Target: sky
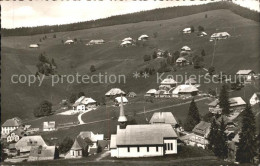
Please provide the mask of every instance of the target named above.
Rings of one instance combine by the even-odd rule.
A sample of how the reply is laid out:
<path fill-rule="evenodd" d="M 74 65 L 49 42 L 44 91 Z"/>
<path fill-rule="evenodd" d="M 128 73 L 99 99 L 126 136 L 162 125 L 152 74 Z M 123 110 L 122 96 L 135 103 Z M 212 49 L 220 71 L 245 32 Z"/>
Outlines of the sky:
<path fill-rule="evenodd" d="M 196 0 L 192 1 L 188 0 L 182 0 L 178 1 L 174 0 L 169 1 L 151 0 L 142 1 L 140 0 L 131 0 L 117 1 L 113 0 L 93 1 L 82 0 L 78 1 L 62 1 L 60 0 L 56 1 L 36 0 L 30 1 L 26 0 L 22 1 L 10 1 L 0 1 L 2 11 L 1 15 L 2 21 L 2 28 L 30 27 L 36 26 L 47 25 L 51 25 L 64 24 L 84 21 L 93 20 L 101 18 L 104 18 L 115 15 L 124 14 L 154 9 L 158 8 L 162 8 L 174 6 L 195 5 L 211 2 L 211 1 L 207 1 Z M 255 10 L 259 11 L 259 4 L 258 0 L 236 0 L 236 3 L 249 8 Z"/>

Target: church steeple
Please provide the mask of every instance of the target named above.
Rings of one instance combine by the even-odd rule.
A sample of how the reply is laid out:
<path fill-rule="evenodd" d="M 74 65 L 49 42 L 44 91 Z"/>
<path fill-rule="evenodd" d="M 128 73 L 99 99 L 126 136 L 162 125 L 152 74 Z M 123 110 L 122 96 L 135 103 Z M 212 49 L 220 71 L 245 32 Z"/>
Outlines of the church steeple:
<path fill-rule="evenodd" d="M 121 129 L 125 128 L 126 126 L 127 119 L 124 112 L 123 103 L 123 99 L 121 94 L 121 99 L 120 110 L 120 114 L 118 120 L 119 124 Z"/>

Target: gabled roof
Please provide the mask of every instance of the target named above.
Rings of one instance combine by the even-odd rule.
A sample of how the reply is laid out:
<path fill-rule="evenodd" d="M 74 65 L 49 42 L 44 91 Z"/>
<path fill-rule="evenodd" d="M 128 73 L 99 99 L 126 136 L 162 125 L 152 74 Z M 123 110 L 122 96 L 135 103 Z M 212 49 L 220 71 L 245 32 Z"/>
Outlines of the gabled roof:
<path fill-rule="evenodd" d="M 45 142 L 42 137 L 43 136 L 37 135 L 33 136 L 26 136 L 20 139 L 15 145 L 16 149 L 19 150 L 21 151 L 19 152 L 23 152 L 30 151 L 31 147 L 34 146 L 47 146 Z"/>
<path fill-rule="evenodd" d="M 116 143 L 116 145 L 153 145 L 151 144 L 161 145 L 164 143 L 164 139 L 167 138 L 177 138 L 177 134 L 176 133 L 170 124 L 148 124 L 143 125 L 129 125 L 124 129 L 117 128 Z"/>
<path fill-rule="evenodd" d="M 68 40 L 66 40 L 65 43 L 73 43 L 74 41 L 70 39 Z"/>
<path fill-rule="evenodd" d="M 191 48 L 187 46 L 183 46 L 181 49 L 181 50 L 190 51 L 191 51 Z"/>
<path fill-rule="evenodd" d="M 161 83 L 161 85 L 165 85 L 166 83 L 166 85 L 171 84 L 177 84 L 177 82 L 172 78 L 165 78 Z"/>
<path fill-rule="evenodd" d="M 22 123 L 21 119 L 17 117 L 14 117 L 14 118 L 6 120 L 4 124 L 3 123 L 2 127 L 19 127 Z"/>
<path fill-rule="evenodd" d="M 118 95 L 125 94 L 125 92 L 118 88 L 112 88 L 112 89 L 108 91 L 105 95 L 107 96 L 111 96 Z"/>
<path fill-rule="evenodd" d="M 71 150 L 81 150 L 85 147 L 83 147 L 79 145 L 78 140 L 83 139 L 81 137 L 77 137 L 74 142 L 71 148 Z M 81 141 L 84 142 L 84 141 L 85 140 Z"/>
<path fill-rule="evenodd" d="M 226 32 L 220 32 L 216 33 L 213 33 L 211 36 L 211 38 L 223 36 L 230 36 L 230 34 Z"/>
<path fill-rule="evenodd" d="M 136 96 L 138 95 L 134 92 L 130 92 L 129 91 L 128 96 Z"/>
<path fill-rule="evenodd" d="M 139 40 L 141 40 L 145 38 L 149 38 L 149 36 L 145 34 L 141 35 L 138 39 Z"/>
<path fill-rule="evenodd" d="M 125 38 L 121 41 L 123 42 L 128 41 L 132 41 L 133 39 L 130 37 L 126 37 L 128 38 Z M 130 43 L 131 43 L 132 42 L 130 42 Z"/>
<path fill-rule="evenodd" d="M 81 132 L 80 132 L 78 136 L 79 136 L 84 139 L 87 138 L 88 138 L 93 142 L 97 142 L 99 140 L 103 140 L 104 138 L 104 134 L 95 134 L 91 131 L 83 131 Z"/>
<path fill-rule="evenodd" d="M 234 106 L 244 105 L 247 103 L 240 97 L 232 97 L 234 98 L 230 98 L 229 101 L 231 107 Z M 219 100 L 217 99 L 208 104 L 210 106 L 215 107 L 219 104 Z"/>
<path fill-rule="evenodd" d="M 223 117 L 224 124 L 227 124 L 232 122 L 232 120 L 231 120 L 225 115 L 221 115 L 217 120 L 216 122 L 219 124 L 221 123 Z"/>
<path fill-rule="evenodd" d="M 39 161 L 40 159 L 41 161 L 41 157 L 44 161 L 44 158 L 49 158 L 47 159 L 53 158 L 54 160 L 56 148 L 55 146 L 43 146 L 45 147 L 39 146 L 34 146 L 33 148 L 32 146 L 29 156 L 28 161 L 33 160 L 35 160 L 30 158 L 33 157 L 37 157 Z"/>
<path fill-rule="evenodd" d="M 82 96 L 78 99 L 77 99 L 73 105 L 73 106 L 77 106 L 81 104 L 88 105 L 89 104 L 93 104 L 97 102 L 94 100 L 94 99 L 83 96 Z"/>
<path fill-rule="evenodd" d="M 128 99 L 126 97 L 122 96 L 123 103 L 127 103 L 128 101 Z M 115 100 L 119 103 L 121 103 L 121 97 L 116 97 Z"/>
<path fill-rule="evenodd" d="M 189 31 L 191 31 L 191 28 L 189 26 L 188 28 L 184 28 L 183 30 L 184 32 Z"/>
<path fill-rule="evenodd" d="M 174 125 L 178 123 L 177 121 L 171 112 L 155 112 L 150 120 L 151 125 L 152 124 L 157 123 L 162 123 Z"/>
<path fill-rule="evenodd" d="M 254 72 L 253 70 L 240 70 L 235 74 L 240 75 L 247 75 L 251 73 L 255 73 Z"/>
<path fill-rule="evenodd" d="M 196 84 L 197 83 L 195 79 L 194 78 L 190 78 L 186 80 L 185 83 L 186 84 Z"/>
<path fill-rule="evenodd" d="M 123 45 L 132 44 L 132 42 L 128 41 L 124 41 L 119 45 Z"/>
<path fill-rule="evenodd" d="M 148 94 L 154 94 L 158 91 L 155 89 L 151 89 L 146 92 Z"/>
<path fill-rule="evenodd" d="M 176 61 L 176 63 L 181 63 L 179 62 L 187 61 L 184 57 L 179 57 Z"/>
<path fill-rule="evenodd" d="M 21 137 L 25 136 L 26 132 L 26 129 L 25 131 L 24 127 L 21 126 L 19 127 L 8 134 L 7 136 L 11 135 L 13 132 L 16 136 L 17 134 L 20 138 Z"/>
<path fill-rule="evenodd" d="M 198 92 L 198 90 L 195 86 L 191 85 L 180 85 L 176 87 L 172 92 L 172 94 L 187 93 Z"/>
<path fill-rule="evenodd" d="M 209 129 L 211 125 L 212 124 L 204 121 L 201 121 L 200 123 L 196 125 L 192 131 L 196 134 L 203 135 L 203 137 L 206 133 L 208 128 Z"/>
<path fill-rule="evenodd" d="M 256 92 L 253 94 L 256 94 L 257 98 L 260 99 L 260 92 Z"/>

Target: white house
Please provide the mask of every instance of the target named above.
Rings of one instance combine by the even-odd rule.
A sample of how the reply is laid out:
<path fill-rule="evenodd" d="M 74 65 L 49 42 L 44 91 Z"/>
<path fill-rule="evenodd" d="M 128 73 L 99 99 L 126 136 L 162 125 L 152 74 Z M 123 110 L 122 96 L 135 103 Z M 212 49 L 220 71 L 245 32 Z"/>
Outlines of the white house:
<path fill-rule="evenodd" d="M 128 103 L 128 99 L 126 97 L 122 96 L 123 97 L 116 97 L 115 100 L 116 105 L 117 104 L 121 103 L 122 100 L 123 104 L 127 104 Z"/>
<path fill-rule="evenodd" d="M 200 37 L 207 36 L 207 33 L 203 31 L 201 32 L 199 32 L 198 35 Z"/>
<path fill-rule="evenodd" d="M 91 98 L 88 98 L 84 96 L 81 96 L 80 98 L 76 100 L 74 104 L 71 106 L 73 106 L 73 110 L 82 111 L 86 111 L 91 109 L 95 109 L 97 105 L 97 102 Z"/>
<path fill-rule="evenodd" d="M 252 70 L 239 70 L 236 74 L 238 77 L 244 79 L 246 81 L 247 80 L 251 80 L 251 77 L 255 75 L 255 72 Z"/>
<path fill-rule="evenodd" d="M 92 40 L 88 42 L 89 43 L 85 45 L 93 45 L 100 44 L 104 44 L 106 42 L 102 39 L 98 39 L 96 40 Z"/>
<path fill-rule="evenodd" d="M 197 95 L 199 91 L 195 86 L 191 85 L 180 85 L 176 87 L 172 92 L 172 96 L 175 97 L 185 96 L 188 97 L 195 96 Z"/>
<path fill-rule="evenodd" d="M 149 39 L 149 36 L 145 34 L 141 35 L 138 39 L 139 40 L 145 41 Z"/>
<path fill-rule="evenodd" d="M 253 94 L 249 101 L 251 105 L 254 105 L 260 102 L 260 92 L 257 92 Z"/>
<path fill-rule="evenodd" d="M 21 127 L 22 121 L 20 118 L 16 117 L 14 117 L 14 118 L 6 120 L 3 124 L 1 130 L 2 128 L 1 133 L 3 135 L 7 135 L 11 132 L 18 128 L 20 125 Z"/>
<path fill-rule="evenodd" d="M 210 40 L 215 40 L 226 39 L 230 37 L 231 35 L 229 33 L 225 32 L 220 32 L 216 33 L 213 33 L 210 38 Z"/>
<path fill-rule="evenodd" d="M 186 65 L 188 61 L 183 57 L 179 57 L 176 61 L 176 64 L 179 66 L 185 66 Z"/>
<path fill-rule="evenodd" d="M 66 155 L 65 153 L 65 159 L 74 158 L 82 158 L 84 154 L 83 150 L 84 151 L 86 151 L 89 155 L 93 155 L 97 153 L 98 145 L 98 141 L 104 140 L 104 135 L 102 134 L 94 134 L 93 132 L 89 131 L 83 131 L 85 132 L 80 132 L 80 133 L 76 138 L 73 145 L 70 150 Z"/>
<path fill-rule="evenodd" d="M 191 33 L 191 28 L 189 26 L 188 28 L 184 28 L 182 32 L 185 34 L 187 34 Z"/>
<path fill-rule="evenodd" d="M 106 97 L 117 96 L 121 96 L 121 95 L 125 96 L 127 94 L 125 92 L 118 88 L 112 88 L 112 89 L 108 91 L 105 95 Z"/>
<path fill-rule="evenodd" d="M 55 121 L 51 121 L 47 122 L 43 122 L 43 131 L 52 131 L 56 130 Z"/>
<path fill-rule="evenodd" d="M 125 38 L 121 41 L 123 42 L 127 41 L 132 42 L 134 40 L 130 37 L 126 37 L 128 38 Z"/>
<path fill-rule="evenodd" d="M 31 44 L 30 43 L 29 48 L 38 48 L 39 46 L 39 44 Z"/>
<path fill-rule="evenodd" d="M 183 46 L 181 49 L 181 51 L 186 51 L 187 52 L 191 51 L 191 48 L 187 46 Z"/>
<path fill-rule="evenodd" d="M 70 39 L 68 40 L 67 40 L 63 43 L 66 45 L 73 44 L 74 42 L 74 41 Z"/>
<path fill-rule="evenodd" d="M 173 127 L 177 124 L 178 124 L 177 120 L 176 119 L 171 112 L 155 112 L 151 118 L 149 122 L 151 124 L 169 124 L 173 126 Z"/>
<path fill-rule="evenodd" d="M 125 47 L 133 45 L 132 44 L 132 42 L 128 41 L 123 41 L 120 45 L 121 47 Z"/>
<path fill-rule="evenodd" d="M 147 96 L 155 96 L 155 95 L 157 91 L 156 89 L 151 89 L 147 91 L 145 95 L 145 96 L 149 97 Z"/>
<path fill-rule="evenodd" d="M 210 130 L 211 124 L 207 122 L 201 121 L 200 123 L 196 125 L 192 131 L 193 132 L 184 136 L 180 137 L 180 140 L 184 141 L 187 145 L 202 147 L 204 150 L 207 147 L 208 143 L 209 143 L 207 139 L 210 132 Z"/>

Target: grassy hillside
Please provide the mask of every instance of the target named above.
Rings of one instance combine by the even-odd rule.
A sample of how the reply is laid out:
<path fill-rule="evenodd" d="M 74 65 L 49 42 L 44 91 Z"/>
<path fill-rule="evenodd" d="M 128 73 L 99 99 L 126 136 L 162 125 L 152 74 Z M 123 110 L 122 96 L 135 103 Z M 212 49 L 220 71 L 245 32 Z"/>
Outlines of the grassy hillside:
<path fill-rule="evenodd" d="M 214 32 L 219 31 L 226 31 L 231 34 L 232 38 L 217 42 L 215 57 L 213 63 L 217 70 L 232 74 L 241 69 L 252 69 L 259 73 L 259 66 L 258 62 L 259 52 L 259 23 L 251 20 L 246 19 L 233 13 L 228 10 L 216 10 L 173 19 L 157 21 L 150 21 L 120 25 L 103 27 L 92 29 L 55 33 L 58 38 L 53 38 L 53 34 L 48 34 L 46 40 L 42 41 L 39 49 L 32 49 L 28 48 L 29 44 L 38 42 L 43 35 L 2 37 L 2 87 L 1 91 L 2 95 L 2 121 L 17 115 L 23 119 L 31 119 L 33 110 L 43 99 L 51 100 L 55 106 L 63 99 L 69 97 L 70 93 L 84 91 L 86 95 L 98 100 L 112 87 L 118 87 L 130 91 L 134 91 L 141 96 L 149 89 L 158 87 L 155 74 L 147 79 L 142 78 L 136 79 L 132 77 L 133 73 L 147 65 L 142 61 L 145 54 L 151 54 L 157 48 L 163 49 L 172 52 L 178 50 L 185 45 L 190 46 L 194 54 L 200 54 L 201 49 L 205 49 L 206 53 L 205 59 L 206 67 L 209 67 L 212 60 L 213 42 L 209 42 L 209 36 L 202 38 L 197 37 L 196 34 L 186 35 L 181 34 L 180 31 L 184 28 L 192 25 L 197 28 L 200 25 L 205 27 L 205 31 L 210 35 Z M 58 74 L 75 74 L 77 72 L 81 74 L 90 74 L 89 69 L 90 65 L 96 65 L 97 72 L 108 73 L 123 74 L 127 75 L 126 84 L 60 84 L 53 87 L 51 85 L 50 80 L 44 80 L 43 85 L 39 87 L 36 83 L 30 87 L 26 85 L 11 84 L 10 81 L 12 74 L 29 74 L 34 73 L 39 54 L 45 52 L 49 58 L 54 58 L 58 66 Z M 150 40 L 140 47 L 119 48 L 120 41 L 124 38 L 129 36 L 136 39 L 143 33 L 150 35 Z M 205 73 L 205 71 L 192 69 L 192 66 L 189 66 L 170 73 L 174 75 L 181 74 Z M 85 45 L 89 40 L 103 38 L 107 42 L 103 45 L 87 46 Z M 61 40 L 76 39 L 83 41 L 74 45 L 63 45 Z M 203 85 L 201 89 L 206 90 L 209 85 Z M 156 31 L 158 34 L 157 39 L 152 36 Z M 204 18 L 206 13 L 209 18 Z M 242 96 L 243 92 L 238 94 Z"/>

